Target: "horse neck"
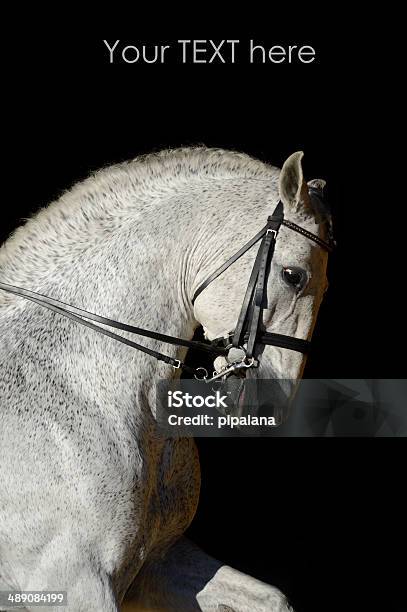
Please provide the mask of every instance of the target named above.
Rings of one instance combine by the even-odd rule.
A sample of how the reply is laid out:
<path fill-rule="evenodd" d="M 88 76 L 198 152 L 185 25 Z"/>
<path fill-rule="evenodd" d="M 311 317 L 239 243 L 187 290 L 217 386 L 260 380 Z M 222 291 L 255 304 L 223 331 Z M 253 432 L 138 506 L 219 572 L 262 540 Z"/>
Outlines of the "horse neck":
<path fill-rule="evenodd" d="M 92 218 L 87 207 L 75 202 L 65 210 L 62 202 L 50 206 L 21 228 L 0 252 L 0 272 L 2 281 L 28 288 L 101 315 L 149 329 L 190 339 L 197 324 L 190 299 L 195 280 L 212 269 L 216 262 L 222 263 L 227 254 L 223 248 L 232 248 L 235 240 L 232 218 L 235 213 L 228 204 L 240 197 L 244 201 L 247 197 L 239 181 L 219 181 L 215 187 L 213 178 L 189 181 L 174 191 L 162 192 L 155 199 L 137 198 L 137 194 L 121 193 L 116 190 L 114 206 L 110 207 L 91 208 Z M 174 356 L 177 351 L 176 347 L 165 346 L 165 353 Z M 14 304 L 20 299 L 2 295 L 1 300 L 11 300 Z M 231 233 L 229 243 L 225 236 L 225 231 Z M 163 350 L 163 345 L 155 347 Z"/>
<path fill-rule="evenodd" d="M 196 273 L 193 254 L 194 229 L 191 225 L 192 213 L 187 210 L 185 202 L 181 213 L 168 199 L 164 198 L 153 207 L 141 203 L 133 217 L 125 217 L 120 209 L 108 223 L 102 218 L 91 224 L 80 214 L 73 213 L 68 221 L 56 219 L 53 223 L 44 223 L 45 210 L 17 231 L 0 252 L 0 277 L 2 281 L 27 288 L 107 317 L 148 329 L 190 339 L 196 326 L 189 297 L 189 287 Z M 12 309 L 37 308 L 40 317 L 46 313 L 23 299 L 1 292 L 0 303 L 11 305 Z M 176 347 L 161 344 L 153 347 L 171 356 L 178 355 Z M 81 335 L 81 329 L 72 328 L 72 334 Z M 143 338 L 132 336 L 134 340 L 143 344 Z M 131 361 L 132 350 L 127 350 L 127 356 Z M 144 343 L 152 346 L 151 339 Z"/>

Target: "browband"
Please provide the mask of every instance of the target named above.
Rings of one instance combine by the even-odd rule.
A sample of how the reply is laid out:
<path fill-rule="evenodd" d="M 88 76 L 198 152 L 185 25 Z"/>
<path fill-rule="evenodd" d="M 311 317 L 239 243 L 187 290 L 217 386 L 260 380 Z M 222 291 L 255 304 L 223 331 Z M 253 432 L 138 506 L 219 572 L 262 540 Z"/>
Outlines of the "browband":
<path fill-rule="evenodd" d="M 212 282 L 234 263 L 262 238 L 266 233 L 269 228 L 269 221 L 260 231 L 208 277 L 196 290 L 192 299 L 192 305 L 202 292 Z M 283 218 L 280 224 L 300 234 L 314 242 L 328 252 L 332 252 L 334 247 L 334 243 L 325 241 L 316 235 L 301 227 L 294 223 Z M 277 206 L 276 211 L 279 206 L 281 202 L 281 200 Z M 269 220 L 273 218 L 272 215 Z"/>

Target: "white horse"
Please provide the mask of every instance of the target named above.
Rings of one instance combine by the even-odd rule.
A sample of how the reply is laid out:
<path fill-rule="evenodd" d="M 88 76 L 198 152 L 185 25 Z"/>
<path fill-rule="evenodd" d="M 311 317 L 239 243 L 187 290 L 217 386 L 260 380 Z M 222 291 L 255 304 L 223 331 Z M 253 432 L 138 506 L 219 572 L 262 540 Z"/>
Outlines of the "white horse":
<path fill-rule="evenodd" d="M 173 368 L 19 297 L 0 291 L 0 590 L 67 590 L 70 612 L 111 612 L 120 610 L 126 593 L 139 610 L 194 611 L 231 610 L 237 612 L 285 611 L 291 609 L 282 592 L 218 562 L 181 537 L 195 515 L 199 495 L 200 473 L 197 451 L 193 439 L 163 439 L 156 430 L 154 392 L 156 381 L 174 376 Z M 165 151 L 101 170 L 32 217 L 9 238 L 0 250 L 0 282 L 24 287 L 120 321 L 189 339 L 201 323 L 209 340 L 233 331 L 255 255 L 253 248 L 202 292 L 192 307 L 191 296 L 202 281 L 259 230 L 281 197 L 287 218 L 321 237 L 326 232 L 311 204 L 301 168 L 302 152 L 292 155 L 280 170 L 238 153 L 202 148 Z M 266 330 L 310 339 L 326 283 L 326 252 L 307 239 L 282 226 L 268 281 L 268 309 L 263 312 Z M 300 379 L 304 364 L 304 355 L 268 345 L 260 357 L 259 377 Z M 282 270 L 290 265 L 302 270 L 304 281 L 300 288 L 286 284 Z M 182 359 L 186 350 L 165 346 L 165 353 Z M 145 340 L 146 346 L 164 350 L 159 341 Z"/>

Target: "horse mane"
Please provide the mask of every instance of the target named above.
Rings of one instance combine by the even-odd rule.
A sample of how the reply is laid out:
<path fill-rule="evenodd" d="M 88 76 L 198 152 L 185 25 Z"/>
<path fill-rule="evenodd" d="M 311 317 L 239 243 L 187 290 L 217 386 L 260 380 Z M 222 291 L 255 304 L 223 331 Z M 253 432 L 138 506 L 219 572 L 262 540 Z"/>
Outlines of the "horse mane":
<path fill-rule="evenodd" d="M 151 202 L 176 190 L 182 185 L 187 186 L 192 180 L 217 179 L 221 180 L 241 178 L 263 180 L 277 177 L 279 171 L 275 168 L 251 157 L 246 154 L 233 151 L 201 146 L 163 150 L 138 156 L 134 159 L 97 170 L 84 180 L 77 183 L 62 194 L 59 198 L 37 211 L 12 233 L 0 249 L 0 267 L 5 258 L 22 252 L 39 240 L 44 247 L 46 236 L 54 240 L 58 239 L 77 243 L 88 236 L 91 226 L 97 231 L 108 225 L 112 227 L 115 215 L 125 216 L 127 212 L 134 212 L 135 203 Z"/>

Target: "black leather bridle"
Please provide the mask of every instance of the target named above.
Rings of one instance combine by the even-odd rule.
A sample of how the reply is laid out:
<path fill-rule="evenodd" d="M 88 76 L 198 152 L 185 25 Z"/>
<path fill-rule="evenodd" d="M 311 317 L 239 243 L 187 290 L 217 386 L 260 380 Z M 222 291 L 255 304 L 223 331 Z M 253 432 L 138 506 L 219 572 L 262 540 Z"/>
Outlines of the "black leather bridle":
<path fill-rule="evenodd" d="M 310 345 L 309 341 L 285 335 L 261 331 L 262 315 L 266 295 L 267 277 L 274 251 L 279 229 L 283 225 L 311 240 L 330 253 L 334 245 L 333 241 L 326 242 L 298 225 L 284 219 L 283 205 L 280 201 L 262 229 L 236 253 L 207 278 L 196 290 L 192 299 L 192 304 L 209 285 L 261 239 L 260 245 L 250 277 L 235 330 L 226 338 L 217 339 L 209 343 L 187 340 L 125 324 L 87 311 L 27 289 L 0 282 L 0 289 L 31 301 L 144 353 L 177 369 L 181 369 L 207 382 L 258 365 L 257 357 L 265 345 L 271 345 L 304 353 L 308 352 Z M 242 348 L 245 343 L 248 348 L 243 348 L 244 358 L 229 365 L 210 379 L 205 368 L 191 368 L 179 360 L 144 346 L 97 325 L 98 323 L 130 333 L 154 339 L 164 343 L 196 349 L 218 355 L 226 355 L 232 346 Z M 320 193 L 310 187 L 310 195 L 320 197 Z"/>
<path fill-rule="evenodd" d="M 273 256 L 279 229 L 283 225 L 313 241 L 326 251 L 331 252 L 334 246 L 334 241 L 327 242 L 296 224 L 284 219 L 283 203 L 279 201 L 272 215 L 268 217 L 266 225 L 245 245 L 206 279 L 195 292 L 192 301 L 193 305 L 199 295 L 219 276 L 260 240 L 261 241 L 251 273 L 235 330 L 226 338 L 227 350 L 234 348 L 241 348 L 244 353 L 244 359 L 228 364 L 220 373 L 214 373 L 211 381 L 242 369 L 257 366 L 256 359 L 266 344 L 303 353 L 307 353 L 310 347 L 310 341 L 281 334 L 261 331 L 262 317 L 266 296 L 267 277 Z M 319 190 L 309 187 L 310 198 L 317 197 L 321 200 L 321 194 Z M 203 377 L 206 381 L 208 377 L 205 368 L 198 368 L 203 371 Z M 222 339 L 216 339 L 212 342 L 216 345 Z"/>

